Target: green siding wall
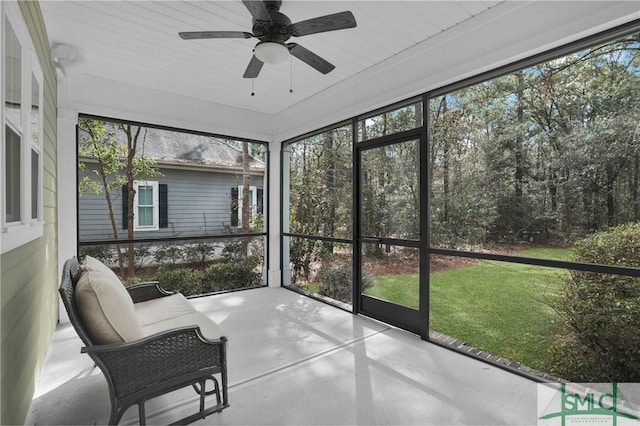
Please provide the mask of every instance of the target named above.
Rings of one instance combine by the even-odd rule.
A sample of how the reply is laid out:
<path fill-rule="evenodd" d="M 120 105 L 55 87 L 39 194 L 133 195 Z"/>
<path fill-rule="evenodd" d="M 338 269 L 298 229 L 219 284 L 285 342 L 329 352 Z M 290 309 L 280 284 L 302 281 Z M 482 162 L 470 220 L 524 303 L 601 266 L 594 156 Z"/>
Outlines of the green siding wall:
<path fill-rule="evenodd" d="M 49 54 L 50 46 L 38 1 L 22 1 L 20 6 L 36 49 L 44 77 L 44 108 L 43 199 L 45 227 L 43 237 L 2 255 L 0 260 L 1 272 L 0 290 L 1 374 L 0 391 L 1 399 L 0 425 L 24 424 L 37 381 L 58 318 L 57 217 L 57 100 L 57 89 L 56 72 L 51 63 Z"/>

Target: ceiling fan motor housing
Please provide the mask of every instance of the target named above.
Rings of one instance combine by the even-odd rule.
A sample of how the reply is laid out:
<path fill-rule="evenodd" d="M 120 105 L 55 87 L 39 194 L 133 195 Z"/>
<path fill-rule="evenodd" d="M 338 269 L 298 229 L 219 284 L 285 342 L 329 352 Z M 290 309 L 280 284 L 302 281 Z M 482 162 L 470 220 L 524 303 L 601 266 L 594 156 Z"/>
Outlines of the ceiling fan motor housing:
<path fill-rule="evenodd" d="M 283 43 L 292 37 L 292 32 L 290 28 L 291 22 L 287 16 L 275 10 L 268 9 L 268 13 L 272 20 L 271 22 L 254 19 L 252 29 L 253 33 L 259 40 L 264 41 Z"/>

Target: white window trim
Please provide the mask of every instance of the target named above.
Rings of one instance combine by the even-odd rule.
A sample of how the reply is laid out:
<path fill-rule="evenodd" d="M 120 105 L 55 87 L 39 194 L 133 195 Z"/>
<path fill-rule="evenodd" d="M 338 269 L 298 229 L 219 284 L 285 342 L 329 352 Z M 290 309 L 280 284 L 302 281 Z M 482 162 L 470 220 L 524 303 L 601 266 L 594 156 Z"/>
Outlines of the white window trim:
<path fill-rule="evenodd" d="M 0 1 L 0 30 L 3 52 L 5 40 L 5 18 L 9 21 L 21 45 L 22 50 L 21 85 L 21 121 L 19 130 L 21 141 L 21 221 L 6 223 L 5 206 L 6 189 L 4 175 L 0 180 L 2 184 L 0 190 L 0 227 L 1 253 L 7 252 L 43 236 L 44 227 L 43 204 L 43 166 L 44 78 L 28 29 L 17 2 L 13 1 Z M 0 159 L 1 169 L 4 170 L 5 152 L 5 141 L 4 134 L 7 124 L 14 128 L 16 123 L 10 123 L 5 113 L 5 95 L 4 54 L 0 54 L 0 122 L 3 134 L 0 150 Z M 39 86 L 38 94 L 40 111 L 38 119 L 39 139 L 37 144 L 33 144 L 31 124 L 32 90 L 32 74 L 38 82 Z M 37 207 L 38 215 L 36 219 L 32 218 L 31 187 L 31 150 L 38 152 L 38 188 Z"/>
<path fill-rule="evenodd" d="M 38 126 L 38 140 L 35 144 L 32 136 L 30 139 L 30 143 L 27 149 L 27 162 L 29 165 L 29 179 L 31 180 L 31 154 L 34 150 L 38 155 L 38 176 L 37 212 L 37 218 L 32 218 L 32 209 L 29 208 L 28 216 L 31 222 L 43 222 L 43 171 L 43 162 L 44 112 L 44 77 L 34 51 L 32 57 L 32 73 L 38 83 L 38 97 L 39 101 Z M 31 90 L 28 98 L 31 99 Z"/>
<path fill-rule="evenodd" d="M 254 220 L 257 214 L 257 186 L 250 186 L 250 193 L 253 198 L 254 203 L 249 206 L 249 215 L 250 219 L 249 222 L 250 226 L 254 226 Z M 243 186 L 238 186 L 238 222 L 238 228 L 242 228 L 242 219 L 243 197 Z"/>
<path fill-rule="evenodd" d="M 134 201 L 134 231 L 152 231 L 159 230 L 159 183 L 156 181 L 146 181 L 134 181 L 134 188 L 135 192 Z M 140 226 L 138 222 L 138 216 L 137 214 L 139 205 L 138 202 L 138 188 L 141 186 L 151 186 L 153 194 L 153 224 L 150 226 Z M 126 200 L 122 201 L 126 203 Z"/>

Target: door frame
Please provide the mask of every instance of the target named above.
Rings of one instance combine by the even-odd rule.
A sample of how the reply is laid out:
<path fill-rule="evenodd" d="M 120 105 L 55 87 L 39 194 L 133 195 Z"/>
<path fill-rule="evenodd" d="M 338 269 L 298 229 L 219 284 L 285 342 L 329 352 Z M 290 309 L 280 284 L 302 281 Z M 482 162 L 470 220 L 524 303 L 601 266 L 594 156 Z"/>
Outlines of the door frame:
<path fill-rule="evenodd" d="M 353 267 L 354 278 L 353 295 L 353 309 L 355 314 L 359 314 L 373 318 L 419 335 L 424 339 L 428 339 L 429 321 L 429 293 L 428 206 L 428 182 L 427 178 L 428 154 L 426 123 L 422 127 L 365 141 L 358 142 L 354 133 L 353 148 L 354 157 L 353 180 Z M 420 204 L 419 227 L 420 231 L 418 240 L 406 240 L 394 238 L 363 237 L 361 231 L 361 186 L 362 152 L 372 149 L 409 141 L 418 141 L 419 160 L 418 173 Z M 397 245 L 418 248 L 420 253 L 419 284 L 419 306 L 417 310 L 380 299 L 363 295 L 361 289 L 362 267 L 362 249 L 363 243 L 377 243 Z"/>

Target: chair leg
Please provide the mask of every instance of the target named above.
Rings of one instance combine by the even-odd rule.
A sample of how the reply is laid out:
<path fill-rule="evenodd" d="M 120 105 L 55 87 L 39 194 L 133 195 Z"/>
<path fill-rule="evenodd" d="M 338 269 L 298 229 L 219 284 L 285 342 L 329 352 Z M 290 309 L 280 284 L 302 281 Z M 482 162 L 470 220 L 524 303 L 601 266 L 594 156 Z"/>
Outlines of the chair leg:
<path fill-rule="evenodd" d="M 222 386 L 222 392 L 223 400 L 222 402 L 225 407 L 228 406 L 228 389 L 227 374 L 226 365 L 224 365 L 223 368 L 221 376 Z"/>
<path fill-rule="evenodd" d="M 220 389 L 218 381 L 215 378 L 213 379 L 214 383 L 214 389 L 216 396 L 216 401 L 218 405 L 221 403 L 221 398 Z"/>
<path fill-rule="evenodd" d="M 200 397 L 200 412 L 204 411 L 205 405 L 206 385 L 206 378 L 204 378 L 200 380 L 200 393 L 199 391 Z"/>
<path fill-rule="evenodd" d="M 139 413 L 139 422 L 140 426 L 142 426 L 146 425 L 146 421 L 145 406 L 144 408 L 145 401 L 143 400 L 138 403 Z"/>
<path fill-rule="evenodd" d="M 192 386 L 196 392 L 200 395 L 201 395 L 203 391 L 207 396 L 214 394 L 219 392 L 219 387 L 217 379 L 213 376 L 209 376 L 199 381 L 198 384 L 192 384 Z M 206 380 L 212 380 L 214 383 L 214 389 L 209 391 L 206 391 Z"/>
<path fill-rule="evenodd" d="M 126 410 L 126 408 L 122 408 L 122 406 L 119 410 L 114 403 L 112 406 L 109 422 L 108 425 L 118 425 L 119 422 L 123 415 Z"/>
<path fill-rule="evenodd" d="M 115 407 L 112 407 L 108 424 L 111 425 L 117 425 L 119 418 L 117 411 Z"/>

